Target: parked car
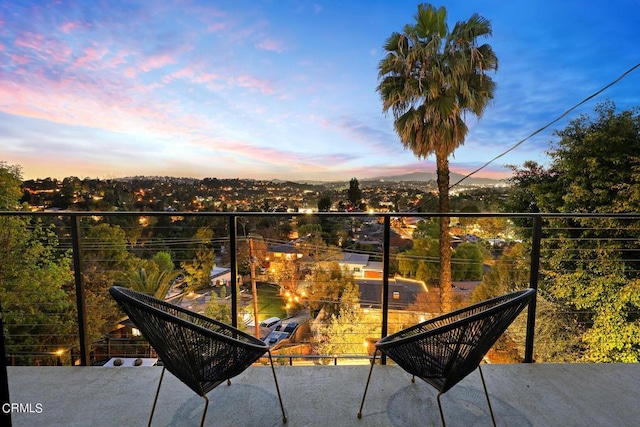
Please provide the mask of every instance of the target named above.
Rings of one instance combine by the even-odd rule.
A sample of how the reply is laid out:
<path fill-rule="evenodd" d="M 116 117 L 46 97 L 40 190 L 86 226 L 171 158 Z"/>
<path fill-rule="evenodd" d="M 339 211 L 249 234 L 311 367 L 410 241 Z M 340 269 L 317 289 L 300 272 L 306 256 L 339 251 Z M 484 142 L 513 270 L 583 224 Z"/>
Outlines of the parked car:
<path fill-rule="evenodd" d="M 289 333 L 284 332 L 280 331 L 272 331 L 263 341 L 271 347 L 275 346 L 277 343 L 284 339 L 289 337 Z"/>
<path fill-rule="evenodd" d="M 286 324 L 283 330 L 283 331 L 288 333 L 291 334 L 295 331 L 298 326 L 298 323 L 296 322 L 291 322 L 287 324 Z"/>
<path fill-rule="evenodd" d="M 263 327 L 268 329 L 271 331 L 276 330 L 274 329 L 282 324 L 282 323 L 280 318 L 276 317 L 272 317 L 267 319 L 260 323 L 260 327 Z"/>

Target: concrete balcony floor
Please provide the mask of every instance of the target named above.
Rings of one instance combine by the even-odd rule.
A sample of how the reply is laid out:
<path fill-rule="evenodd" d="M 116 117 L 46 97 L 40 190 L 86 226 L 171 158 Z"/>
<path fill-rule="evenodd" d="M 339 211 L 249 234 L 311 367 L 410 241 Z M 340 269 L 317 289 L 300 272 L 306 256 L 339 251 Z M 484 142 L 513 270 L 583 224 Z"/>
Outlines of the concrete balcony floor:
<path fill-rule="evenodd" d="M 635 426 L 640 424 L 640 364 L 527 364 L 507 365 L 482 365 L 498 426 Z M 395 426 L 440 426 L 435 389 L 420 380 L 412 385 L 409 375 L 396 366 L 375 366 L 361 421 L 356 417 L 368 371 L 368 365 L 354 366 L 275 366 L 288 418 L 287 426 Z M 161 371 L 159 367 L 112 368 L 106 367 L 8 367 L 10 397 L 13 403 L 31 404 L 35 412 L 37 402 L 41 404 L 42 413 L 13 413 L 13 426 L 146 426 Z M 266 366 L 254 366 L 234 379 L 231 386 L 223 384 L 209 393 L 210 401 L 206 426 L 283 426 L 271 369 Z M 470 375 L 441 398 L 448 426 L 490 426 L 491 422 L 478 371 Z M 161 426 L 198 426 L 205 401 L 171 375 L 166 373 L 152 425 Z"/>

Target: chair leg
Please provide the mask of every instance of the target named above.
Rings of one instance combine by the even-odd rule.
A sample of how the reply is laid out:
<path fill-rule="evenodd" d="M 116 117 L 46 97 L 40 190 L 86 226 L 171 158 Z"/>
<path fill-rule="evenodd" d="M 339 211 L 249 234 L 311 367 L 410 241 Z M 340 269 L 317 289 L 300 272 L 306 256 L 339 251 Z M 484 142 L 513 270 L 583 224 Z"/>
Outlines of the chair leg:
<path fill-rule="evenodd" d="M 483 387 L 492 419 L 493 426 L 496 427 L 496 422 L 493 410 L 491 405 L 484 378 L 481 367 L 479 365 L 478 368 L 480 375 Z M 437 400 L 441 417 L 443 427 L 446 427 L 446 425 L 442 408 L 440 398 L 443 393 L 438 393 Z"/>
<path fill-rule="evenodd" d="M 281 395 L 277 379 L 273 362 L 272 357 L 270 350 L 268 350 L 268 354 L 271 367 L 274 378 L 275 383 L 278 396 L 281 408 L 283 420 L 283 424 L 287 422 L 287 418 L 285 412 Z"/>
<path fill-rule="evenodd" d="M 371 362 L 371 365 L 367 380 L 364 391 L 363 396 L 358 414 L 357 415 L 360 420 L 362 417 L 362 411 L 369 384 L 373 368 L 375 364 L 376 357 L 379 350 L 377 348 L 374 353 L 373 358 Z"/>
<path fill-rule="evenodd" d="M 162 371 L 160 378 L 155 396 L 151 412 L 148 423 L 148 427 L 150 427 L 156 406 L 158 397 L 162 382 L 166 367 L 165 369 L 164 365 Z"/>
<path fill-rule="evenodd" d="M 441 416 L 442 426 L 445 427 L 446 427 L 446 425 L 442 408 L 440 398 L 442 394 L 443 393 L 438 393 L 437 398 L 437 402 L 439 407 L 439 411 Z"/>
<path fill-rule="evenodd" d="M 209 401 L 208 397 L 205 395 L 201 396 L 205 399 L 205 405 L 201 421 L 200 426 L 201 427 L 205 426 L 204 425 L 205 419 L 207 412 Z"/>
<path fill-rule="evenodd" d="M 478 369 L 480 374 L 484 390 L 487 401 L 491 416 L 493 424 L 494 427 L 496 427 L 496 422 L 494 414 L 489 397 L 487 390 L 486 385 L 482 371 L 480 365 L 478 365 Z"/>

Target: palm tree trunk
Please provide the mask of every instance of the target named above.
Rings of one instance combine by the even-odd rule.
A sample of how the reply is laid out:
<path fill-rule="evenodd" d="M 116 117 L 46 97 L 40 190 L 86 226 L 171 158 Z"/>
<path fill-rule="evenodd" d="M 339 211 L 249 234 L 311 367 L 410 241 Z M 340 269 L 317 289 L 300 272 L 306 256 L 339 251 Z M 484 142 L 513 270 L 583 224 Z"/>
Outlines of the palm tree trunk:
<path fill-rule="evenodd" d="M 451 256 L 450 236 L 449 232 L 450 224 L 450 217 L 440 217 L 440 224 L 439 252 L 440 266 L 440 270 L 439 275 L 440 279 L 441 303 L 441 309 L 444 314 L 452 310 Z M 437 178 L 439 201 L 439 212 L 449 212 L 449 171 L 448 152 L 441 150 L 436 150 Z"/>

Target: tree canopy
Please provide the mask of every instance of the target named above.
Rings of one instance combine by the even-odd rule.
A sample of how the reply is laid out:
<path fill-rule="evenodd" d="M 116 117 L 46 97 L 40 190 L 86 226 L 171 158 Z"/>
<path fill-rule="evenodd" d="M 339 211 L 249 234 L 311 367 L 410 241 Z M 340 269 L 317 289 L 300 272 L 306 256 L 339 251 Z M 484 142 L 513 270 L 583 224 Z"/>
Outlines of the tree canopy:
<path fill-rule="evenodd" d="M 73 299 L 67 292 L 74 281 L 71 272 L 71 258 L 69 253 L 59 248 L 59 242 L 53 228 L 39 220 L 17 216 L 0 216 L 0 298 L 3 317 L 7 353 L 24 352 L 31 354 L 50 353 L 67 348 L 77 343 L 74 337 L 77 331 Z M 21 184 L 21 168 L 1 162 L 0 167 L 0 210 L 20 210 Z M 31 360 L 27 363 L 46 363 L 52 360 Z"/>
<path fill-rule="evenodd" d="M 359 210 L 361 204 L 362 198 L 362 191 L 359 186 L 359 182 L 356 178 L 352 178 L 349 184 L 348 195 L 348 199 L 352 207 Z"/>
<path fill-rule="evenodd" d="M 568 219 L 549 219 L 545 225 L 545 237 L 542 241 L 542 257 L 540 295 L 553 304 L 551 312 L 570 313 L 566 323 L 576 325 L 572 330 L 572 338 L 564 337 L 568 342 L 577 337 L 581 346 L 571 345 L 578 360 L 606 362 L 640 362 L 640 262 L 639 221 L 635 218 L 621 219 L 607 218 L 572 217 Z M 525 163 L 521 169 L 514 167 L 513 192 L 505 209 L 526 212 L 558 212 L 599 213 L 640 212 L 640 112 L 639 108 L 618 112 L 612 102 L 605 102 L 595 107 L 595 116 L 584 115 L 574 120 L 564 129 L 555 133 L 560 139 L 549 152 L 552 162 L 547 168 L 532 162 Z"/>

